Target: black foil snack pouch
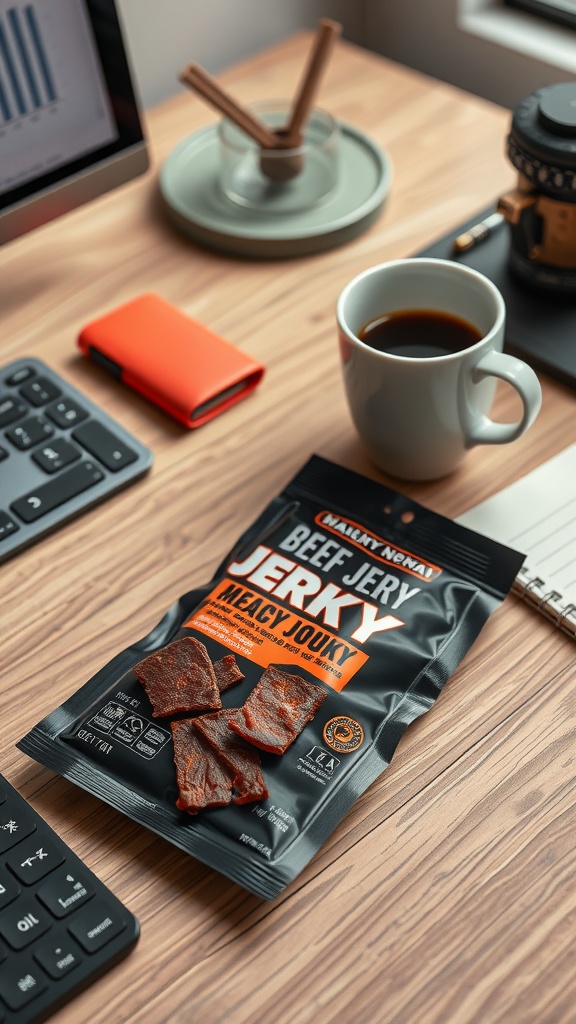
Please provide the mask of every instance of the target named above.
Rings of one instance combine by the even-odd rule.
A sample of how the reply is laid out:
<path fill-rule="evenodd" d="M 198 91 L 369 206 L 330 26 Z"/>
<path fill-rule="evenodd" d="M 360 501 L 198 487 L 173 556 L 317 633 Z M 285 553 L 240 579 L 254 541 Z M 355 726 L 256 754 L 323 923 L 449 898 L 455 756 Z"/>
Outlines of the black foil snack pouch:
<path fill-rule="evenodd" d="M 386 768 L 407 725 L 428 710 L 490 616 L 508 592 L 524 557 L 432 512 L 391 489 L 314 456 L 242 536 L 209 583 L 184 595 L 148 635 L 117 655 L 64 704 L 33 728 L 18 745 L 20 749 L 261 897 L 271 900 L 301 871 L 362 792 Z M 234 669 L 219 695 L 190 710 L 182 671 L 173 653 L 183 651 L 204 657 L 209 665 L 201 686 L 214 690 L 211 662 Z M 227 731 L 224 747 L 209 729 L 215 722 Z M 169 693 L 154 694 L 157 683 Z M 254 790 L 253 771 L 261 776 Z"/>

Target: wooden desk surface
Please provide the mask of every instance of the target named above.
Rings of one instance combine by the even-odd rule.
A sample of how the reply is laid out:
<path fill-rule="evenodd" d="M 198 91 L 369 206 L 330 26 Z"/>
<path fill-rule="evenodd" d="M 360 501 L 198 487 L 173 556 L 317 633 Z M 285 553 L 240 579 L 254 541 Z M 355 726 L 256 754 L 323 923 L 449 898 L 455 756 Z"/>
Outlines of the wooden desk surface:
<path fill-rule="evenodd" d="M 13 745 L 33 724 L 68 697 L 117 651 L 147 632 L 179 594 L 209 579 L 233 541 L 313 452 L 378 479 L 354 432 L 344 400 L 335 339 L 334 307 L 339 290 L 355 273 L 381 260 L 409 255 L 495 198 L 514 181 L 503 151 L 509 112 L 341 42 L 323 86 L 322 105 L 387 148 L 394 165 L 394 182 L 384 214 L 368 232 L 347 246 L 301 260 L 245 262 L 204 251 L 179 236 L 157 211 L 155 172 L 177 141 L 216 117 L 203 102 L 186 92 L 149 114 L 155 168 L 152 174 L 7 247 L 0 254 L 1 361 L 27 354 L 45 359 L 145 441 L 155 452 L 155 467 L 146 479 L 1 567 L 2 746 L 0 769 L 140 918 L 141 941 L 129 959 L 53 1018 L 59 1021 L 231 1024 L 329 1022 L 574 1022 L 576 985 L 573 963 L 576 922 L 574 644 L 512 596 L 494 615 L 431 711 L 408 730 L 388 771 L 366 792 L 302 875 L 274 903 L 265 903 L 25 757 Z M 269 373 L 255 395 L 198 431 L 187 432 L 78 356 L 74 338 L 85 321 L 147 289 L 158 292 L 266 363 Z M 575 440 L 573 392 L 545 378 L 541 417 L 521 442 L 502 448 L 476 449 L 451 480 L 400 488 L 435 510 L 454 517 Z M 309 48 L 305 33 L 221 76 L 242 101 L 291 95 Z M 500 394 L 498 415 L 515 415 L 514 400 Z"/>

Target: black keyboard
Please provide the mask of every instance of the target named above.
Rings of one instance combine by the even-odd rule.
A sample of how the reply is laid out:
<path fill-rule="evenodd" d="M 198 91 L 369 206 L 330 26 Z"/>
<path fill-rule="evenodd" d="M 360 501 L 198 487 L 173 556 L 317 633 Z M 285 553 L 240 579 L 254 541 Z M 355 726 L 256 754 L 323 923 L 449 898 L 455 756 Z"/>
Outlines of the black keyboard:
<path fill-rule="evenodd" d="M 131 483 L 151 468 L 152 453 L 105 412 L 41 361 L 31 358 L 16 361 L 0 369 L 0 562 L 16 553 L 53 529 Z"/>
<path fill-rule="evenodd" d="M 138 920 L 67 846 L 22 796 L 0 774 L 0 1023 L 5 1024 L 36 1024 L 47 1019 L 52 1013 L 128 954 L 139 938 Z"/>

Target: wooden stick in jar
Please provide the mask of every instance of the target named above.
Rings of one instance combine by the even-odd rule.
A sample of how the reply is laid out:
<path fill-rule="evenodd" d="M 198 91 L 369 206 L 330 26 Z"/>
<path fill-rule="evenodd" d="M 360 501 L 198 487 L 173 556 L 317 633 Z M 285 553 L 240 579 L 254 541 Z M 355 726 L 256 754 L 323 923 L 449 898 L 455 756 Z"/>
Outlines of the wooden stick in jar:
<path fill-rule="evenodd" d="M 259 120 L 247 110 L 239 105 L 208 73 L 197 64 L 189 63 L 179 75 L 179 80 L 197 92 L 226 117 L 257 142 L 260 146 L 268 148 L 275 148 L 278 143 L 273 133 Z"/>
<path fill-rule="evenodd" d="M 341 25 L 329 19 L 322 19 L 319 23 L 314 45 L 299 89 L 295 97 L 289 122 L 284 133 L 285 144 L 296 146 L 301 145 L 302 128 L 310 113 L 316 96 L 321 77 L 325 69 L 334 44 L 341 31 Z"/>

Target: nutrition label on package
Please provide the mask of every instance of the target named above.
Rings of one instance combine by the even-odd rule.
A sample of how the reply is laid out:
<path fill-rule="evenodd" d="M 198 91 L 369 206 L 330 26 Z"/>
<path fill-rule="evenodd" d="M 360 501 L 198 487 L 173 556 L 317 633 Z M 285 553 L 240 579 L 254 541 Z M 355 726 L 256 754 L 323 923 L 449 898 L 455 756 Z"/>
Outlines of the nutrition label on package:
<path fill-rule="evenodd" d="M 108 701 L 86 724 L 86 728 L 92 728 L 118 741 L 128 747 L 132 748 L 134 752 L 147 759 L 153 758 L 165 745 L 171 738 L 170 733 L 140 713 L 136 712 L 116 701 Z"/>

